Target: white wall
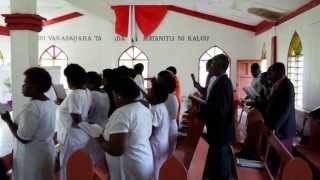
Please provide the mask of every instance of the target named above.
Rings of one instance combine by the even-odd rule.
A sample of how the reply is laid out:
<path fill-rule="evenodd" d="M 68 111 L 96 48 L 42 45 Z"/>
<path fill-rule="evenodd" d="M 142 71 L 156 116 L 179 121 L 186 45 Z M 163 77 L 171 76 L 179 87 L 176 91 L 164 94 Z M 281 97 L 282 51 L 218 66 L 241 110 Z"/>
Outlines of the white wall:
<path fill-rule="evenodd" d="M 278 40 L 278 51 L 277 58 L 279 62 L 283 62 L 286 66 L 287 64 L 288 49 L 293 35 L 296 30 L 301 39 L 302 43 L 305 63 L 304 76 L 304 94 L 303 92 L 304 101 L 303 105 L 304 109 L 309 110 L 313 109 L 315 107 L 320 105 L 320 96 L 318 96 L 320 89 L 319 73 L 320 61 L 320 40 L 319 36 L 320 32 L 320 5 L 276 27 L 276 30 L 272 29 L 256 37 L 256 57 L 260 56 L 259 54 L 261 50 L 263 42 L 270 44 L 272 36 L 276 33 Z M 270 56 L 270 51 L 272 45 L 267 45 L 268 53 L 269 58 Z"/>
<path fill-rule="evenodd" d="M 151 35 L 155 36 L 168 35 L 177 37 L 179 35 L 187 36 L 190 35 L 208 35 L 210 40 L 201 42 L 179 41 L 168 42 L 164 41 L 144 41 L 140 34 L 139 40 L 135 45 L 145 52 L 150 61 L 149 70 L 149 75 L 154 76 L 161 70 L 171 65 L 177 66 L 178 71 L 178 75 L 182 83 L 183 94 L 187 95 L 193 90 L 190 78 L 190 73 L 198 74 L 198 61 L 202 53 L 209 48 L 216 45 L 225 50 L 232 59 L 232 67 L 231 76 L 234 84 L 236 77 L 236 59 L 253 59 L 255 50 L 254 41 L 254 33 L 200 19 L 176 13 L 169 12 L 165 19 L 156 32 Z M 68 54 L 70 61 L 81 64 L 88 70 L 93 70 L 100 71 L 105 68 L 110 67 L 116 67 L 121 53 L 131 45 L 126 41 L 115 41 L 114 26 L 109 23 L 92 16 L 86 15 L 76 19 L 47 27 L 39 34 L 43 36 L 56 35 L 101 35 L 104 40 L 97 42 L 93 41 L 87 42 L 58 41 L 40 40 L 40 53 L 50 45 L 54 44 L 63 49 Z"/>
<path fill-rule="evenodd" d="M 144 41 L 140 34 L 139 40 L 135 45 L 145 52 L 150 61 L 149 70 L 149 76 L 154 76 L 160 71 L 171 65 L 176 66 L 178 70 L 178 76 L 182 84 L 183 95 L 187 95 L 194 91 L 190 77 L 190 73 L 198 74 L 198 61 L 203 52 L 213 46 L 218 46 L 224 50 L 230 56 L 232 61 L 231 68 L 231 78 L 234 84 L 236 79 L 236 59 L 251 59 L 255 57 L 255 33 L 219 24 L 209 21 L 169 11 L 164 20 L 153 36 L 157 36 L 168 35 L 177 37 L 178 36 L 201 35 L 209 36 L 209 40 L 200 42 L 186 41 Z M 69 63 L 78 63 L 83 66 L 89 71 L 100 71 L 106 68 L 112 68 L 117 66 L 119 55 L 131 45 L 126 41 L 115 41 L 114 25 L 109 22 L 90 15 L 85 15 L 68 21 L 44 27 L 43 31 L 39 34 L 41 38 L 39 42 L 39 55 L 48 47 L 53 44 L 61 48 L 69 56 Z M 51 35 L 56 36 L 84 35 L 93 37 L 97 35 L 102 37 L 102 41 L 74 41 L 52 40 L 48 39 Z M 6 56 L 10 57 L 10 52 L 9 48 L 10 41 L 8 37 L 0 36 L 0 47 Z"/>

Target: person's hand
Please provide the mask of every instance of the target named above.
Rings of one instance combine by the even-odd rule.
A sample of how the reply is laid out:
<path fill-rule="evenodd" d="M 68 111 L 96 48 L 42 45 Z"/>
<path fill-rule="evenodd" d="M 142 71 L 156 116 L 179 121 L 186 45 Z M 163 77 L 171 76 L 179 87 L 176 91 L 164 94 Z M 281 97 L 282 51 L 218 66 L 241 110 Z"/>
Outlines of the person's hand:
<path fill-rule="evenodd" d="M 1 118 L 6 122 L 11 121 L 11 117 L 8 111 L 7 112 L 1 115 Z"/>

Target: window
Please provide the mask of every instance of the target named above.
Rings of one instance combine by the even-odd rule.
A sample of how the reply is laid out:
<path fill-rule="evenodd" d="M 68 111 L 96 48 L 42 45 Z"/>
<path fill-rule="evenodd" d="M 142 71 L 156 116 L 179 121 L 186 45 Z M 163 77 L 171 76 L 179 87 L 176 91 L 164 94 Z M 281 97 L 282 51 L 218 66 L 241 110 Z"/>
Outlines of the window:
<path fill-rule="evenodd" d="M 206 69 L 206 64 L 208 60 L 217 55 L 222 54 L 226 54 L 223 50 L 216 46 L 213 47 L 203 53 L 200 58 L 199 65 L 199 81 L 200 85 L 204 87 L 206 85 L 206 81 L 208 73 Z M 227 70 L 228 77 L 230 74 L 230 64 L 229 67 Z"/>
<path fill-rule="evenodd" d="M 58 47 L 54 45 L 51 45 L 45 50 L 41 53 L 39 60 L 39 65 L 45 68 L 51 74 L 53 81 L 53 83 L 59 83 L 63 84 L 66 89 L 67 87 L 67 82 L 63 72 L 66 67 L 68 63 L 68 57 L 63 50 L 62 50 Z"/>
<path fill-rule="evenodd" d="M 302 108 L 303 104 L 303 82 L 304 64 L 304 60 L 302 44 L 299 35 L 295 32 L 292 38 L 289 49 L 288 56 L 288 65 L 287 63 L 288 71 L 288 77 L 292 82 L 294 86 L 295 90 L 295 101 L 296 107 Z"/>
<path fill-rule="evenodd" d="M 148 66 L 149 61 L 145 53 L 143 52 L 138 48 L 134 46 L 131 46 L 122 53 L 119 58 L 119 66 L 125 66 L 129 68 L 133 68 L 134 65 L 140 63 L 142 63 L 144 66 L 143 77 L 146 78 L 148 77 Z M 147 83 L 146 80 L 144 86 L 147 87 Z"/>

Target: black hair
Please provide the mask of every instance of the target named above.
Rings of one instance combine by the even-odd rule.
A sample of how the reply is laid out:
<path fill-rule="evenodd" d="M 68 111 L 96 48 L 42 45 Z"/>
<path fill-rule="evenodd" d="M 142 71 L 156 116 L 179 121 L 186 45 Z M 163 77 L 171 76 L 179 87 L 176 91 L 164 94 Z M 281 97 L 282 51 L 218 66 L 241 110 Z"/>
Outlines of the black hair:
<path fill-rule="evenodd" d="M 273 71 L 281 75 L 285 75 L 286 71 L 285 70 L 285 65 L 283 63 L 277 62 L 279 63 L 273 63 L 275 64 L 271 65 L 268 71 L 271 72 L 269 71 Z"/>
<path fill-rule="evenodd" d="M 139 88 L 133 80 L 128 77 L 118 77 L 112 84 L 112 90 L 116 93 L 123 97 L 124 98 L 133 100 L 137 98 L 140 94 L 140 90 Z"/>
<path fill-rule="evenodd" d="M 165 84 L 169 93 L 171 93 L 175 91 L 176 89 L 176 80 L 174 74 L 172 72 L 165 70 L 166 71 L 162 71 L 158 73 L 158 79 L 160 82 Z"/>
<path fill-rule="evenodd" d="M 260 65 L 258 63 L 254 63 L 251 65 L 251 69 L 254 70 L 260 69 Z"/>
<path fill-rule="evenodd" d="M 102 79 L 101 74 L 100 76 L 97 72 L 91 71 L 87 73 L 87 84 L 91 84 L 95 86 L 96 87 L 100 87 L 102 84 Z"/>
<path fill-rule="evenodd" d="M 87 79 L 86 74 L 87 76 L 85 69 L 80 66 L 81 65 L 75 64 L 70 64 L 65 68 L 64 72 L 64 76 L 65 75 L 69 83 L 74 86 L 80 86 L 85 84 L 87 80 L 85 79 Z"/>
<path fill-rule="evenodd" d="M 108 80 L 111 79 L 113 71 L 112 69 L 104 69 L 103 72 L 103 78 Z"/>
<path fill-rule="evenodd" d="M 153 103 L 158 104 L 162 103 L 166 101 L 168 97 L 168 92 L 169 94 L 166 84 L 160 81 L 156 80 L 155 80 L 153 81 L 152 82 L 152 86 L 151 90 L 153 95 L 153 98 L 155 98 Z"/>
<path fill-rule="evenodd" d="M 144 69 L 144 65 L 141 63 L 137 63 L 139 64 L 134 65 L 134 69 L 137 74 L 142 74 L 142 73 Z"/>
<path fill-rule="evenodd" d="M 114 69 L 114 74 L 112 74 L 116 77 L 129 77 L 129 71 L 130 71 L 128 67 L 124 66 L 119 66 L 118 68 Z"/>
<path fill-rule="evenodd" d="M 177 73 L 177 69 L 173 66 L 169 66 L 166 70 L 171 71 L 175 76 Z"/>
<path fill-rule="evenodd" d="M 226 71 L 228 69 L 230 61 L 229 63 L 229 57 L 224 54 L 220 54 L 215 56 L 212 58 L 214 64 L 216 64 L 224 70 L 222 71 Z"/>
<path fill-rule="evenodd" d="M 41 93 L 43 93 L 47 92 L 50 88 L 52 84 L 52 80 L 50 75 L 45 69 L 37 67 L 33 67 L 28 69 L 24 72 L 24 74 L 32 84 L 36 84 L 36 85 L 39 89 Z"/>
<path fill-rule="evenodd" d="M 128 70 L 128 76 L 133 79 L 134 78 L 135 78 L 137 74 L 135 70 L 130 68 Z"/>

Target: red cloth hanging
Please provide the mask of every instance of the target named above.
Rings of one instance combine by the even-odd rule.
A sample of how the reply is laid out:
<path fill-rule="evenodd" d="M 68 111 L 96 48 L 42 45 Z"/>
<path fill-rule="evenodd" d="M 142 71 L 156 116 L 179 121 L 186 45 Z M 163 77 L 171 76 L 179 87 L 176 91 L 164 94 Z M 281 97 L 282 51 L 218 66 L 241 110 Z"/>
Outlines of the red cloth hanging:
<path fill-rule="evenodd" d="M 136 22 L 139 28 L 144 35 L 144 39 L 145 38 L 149 36 L 155 31 L 162 21 L 167 13 L 168 9 L 166 5 L 139 5 L 135 6 L 135 14 Z"/>
<path fill-rule="evenodd" d="M 113 11 L 114 10 L 116 17 L 115 28 L 115 32 L 121 36 L 123 37 L 127 37 L 128 35 L 129 16 L 129 6 L 127 5 L 123 6 L 112 6 Z"/>

